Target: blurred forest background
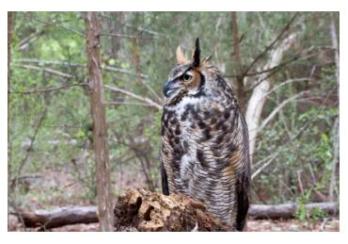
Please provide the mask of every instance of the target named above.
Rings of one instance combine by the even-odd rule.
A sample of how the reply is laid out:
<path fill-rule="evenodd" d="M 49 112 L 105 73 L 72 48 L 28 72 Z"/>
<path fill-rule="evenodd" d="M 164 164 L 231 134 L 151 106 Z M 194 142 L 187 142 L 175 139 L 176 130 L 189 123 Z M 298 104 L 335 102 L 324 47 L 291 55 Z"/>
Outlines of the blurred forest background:
<path fill-rule="evenodd" d="M 303 205 L 310 202 L 339 202 L 339 110 L 338 103 L 339 73 L 339 14 L 330 12 L 297 13 L 275 12 L 99 12 L 102 72 L 111 172 L 112 193 L 115 198 L 127 188 L 142 187 L 154 191 L 160 191 L 159 159 L 162 86 L 175 62 L 175 49 L 179 44 L 190 54 L 196 37 L 200 37 L 203 56 L 212 55 L 212 61 L 223 73 L 238 95 L 249 125 L 252 156 L 252 203 L 271 204 L 294 202 Z M 9 209 L 48 209 L 53 207 L 71 205 L 96 205 L 96 171 L 92 143 L 92 121 L 89 96 L 86 84 L 88 80 L 84 13 L 70 12 L 14 12 L 9 14 L 9 32 L 8 129 L 8 191 Z M 310 216 L 301 207 L 296 214 L 298 222 L 327 219 L 324 213 L 318 211 Z M 339 222 L 335 222 L 330 228 L 337 230 Z"/>

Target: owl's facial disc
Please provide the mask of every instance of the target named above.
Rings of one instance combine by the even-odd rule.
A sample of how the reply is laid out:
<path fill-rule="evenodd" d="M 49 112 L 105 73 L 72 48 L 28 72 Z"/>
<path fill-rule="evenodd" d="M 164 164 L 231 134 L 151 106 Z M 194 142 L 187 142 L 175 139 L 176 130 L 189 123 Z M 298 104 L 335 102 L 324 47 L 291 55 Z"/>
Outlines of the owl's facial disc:
<path fill-rule="evenodd" d="M 166 98 L 166 103 L 170 105 L 171 104 L 175 104 L 181 101 L 184 96 L 194 96 L 201 92 L 204 81 L 203 75 L 195 68 L 190 67 L 183 72 L 180 72 L 176 77 L 166 82 L 163 88 L 163 92 Z"/>

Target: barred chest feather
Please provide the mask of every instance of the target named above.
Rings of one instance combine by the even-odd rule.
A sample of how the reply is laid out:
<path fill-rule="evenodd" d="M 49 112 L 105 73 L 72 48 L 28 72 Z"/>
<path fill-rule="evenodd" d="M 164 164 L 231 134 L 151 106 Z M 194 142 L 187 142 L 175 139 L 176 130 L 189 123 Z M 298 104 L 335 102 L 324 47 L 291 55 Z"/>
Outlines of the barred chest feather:
<path fill-rule="evenodd" d="M 236 103 L 233 99 L 229 104 L 221 104 L 221 101 L 211 100 L 198 97 L 185 97 L 178 105 L 170 107 L 164 107 L 164 111 L 162 119 L 162 160 L 168 162 L 165 166 L 168 176 L 170 192 L 181 192 L 204 202 L 210 212 L 214 214 L 221 219 L 227 224 L 232 224 L 235 218 L 235 214 L 236 202 L 235 195 L 236 176 L 241 168 L 243 159 L 243 149 L 239 146 L 243 144 L 242 123 Z"/>

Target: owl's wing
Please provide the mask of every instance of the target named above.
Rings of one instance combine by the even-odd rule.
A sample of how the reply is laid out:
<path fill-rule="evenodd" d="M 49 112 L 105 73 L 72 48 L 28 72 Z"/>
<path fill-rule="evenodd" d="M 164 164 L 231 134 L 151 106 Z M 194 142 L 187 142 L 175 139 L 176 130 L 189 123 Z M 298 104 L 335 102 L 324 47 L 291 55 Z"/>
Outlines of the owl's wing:
<path fill-rule="evenodd" d="M 248 176 L 248 172 L 241 172 L 237 174 L 236 190 L 237 202 L 237 210 L 236 225 L 236 229 L 241 232 L 244 228 L 248 211 L 249 207 L 249 193 L 250 177 Z"/>
<path fill-rule="evenodd" d="M 236 178 L 236 185 L 237 205 L 237 209 L 236 228 L 238 231 L 242 231 L 245 225 L 250 203 L 249 202 L 250 195 L 251 173 L 250 165 L 249 148 L 249 139 L 247 127 L 244 116 L 241 114 L 240 119 L 241 119 L 243 140 L 242 145 L 243 145 L 242 152 L 243 158 L 242 163 L 244 164 L 243 169 L 237 173 Z"/>
<path fill-rule="evenodd" d="M 162 187 L 162 191 L 164 195 L 169 195 L 169 191 L 168 182 L 167 174 L 163 164 L 163 161 L 161 164 L 161 175 Z"/>

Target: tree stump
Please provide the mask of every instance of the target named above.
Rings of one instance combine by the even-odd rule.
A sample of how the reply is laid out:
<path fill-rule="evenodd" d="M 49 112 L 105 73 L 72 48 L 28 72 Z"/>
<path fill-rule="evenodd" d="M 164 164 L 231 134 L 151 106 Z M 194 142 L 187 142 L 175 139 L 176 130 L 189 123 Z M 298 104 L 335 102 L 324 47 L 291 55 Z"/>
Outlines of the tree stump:
<path fill-rule="evenodd" d="M 116 231 L 227 231 L 232 229 L 223 224 L 207 212 L 204 206 L 201 202 L 192 199 L 181 194 L 173 194 L 169 196 L 163 195 L 160 193 L 152 192 L 141 189 L 129 190 L 123 195 L 119 197 L 114 210 Z"/>

